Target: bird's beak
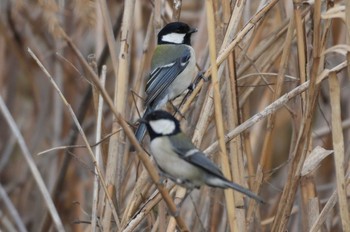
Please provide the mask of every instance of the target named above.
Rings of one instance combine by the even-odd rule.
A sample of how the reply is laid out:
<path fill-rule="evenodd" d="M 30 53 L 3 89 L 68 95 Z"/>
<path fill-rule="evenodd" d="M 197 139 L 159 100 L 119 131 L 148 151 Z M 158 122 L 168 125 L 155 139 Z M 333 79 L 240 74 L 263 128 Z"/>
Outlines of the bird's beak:
<path fill-rule="evenodd" d="M 191 34 L 197 32 L 199 30 L 196 28 L 191 28 L 189 32 L 189 34 Z"/>

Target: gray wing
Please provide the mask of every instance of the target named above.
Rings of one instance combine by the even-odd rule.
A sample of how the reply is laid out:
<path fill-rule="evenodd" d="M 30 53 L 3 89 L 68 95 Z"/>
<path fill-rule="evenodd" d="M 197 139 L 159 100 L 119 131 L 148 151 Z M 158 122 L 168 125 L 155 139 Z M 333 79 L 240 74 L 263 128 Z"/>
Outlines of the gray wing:
<path fill-rule="evenodd" d="M 182 53 L 182 55 L 178 57 L 173 61 L 165 65 L 156 68 L 152 71 L 148 80 L 146 84 L 146 89 L 147 97 L 145 103 L 146 106 L 161 99 L 165 96 L 167 89 L 175 79 L 187 66 L 189 62 L 190 58 L 190 51 L 186 48 Z"/>
<path fill-rule="evenodd" d="M 195 147 L 189 139 L 184 140 L 179 138 L 186 135 L 182 134 L 178 134 L 173 136 L 172 135 L 170 140 L 173 146 L 173 150 L 183 159 L 200 168 L 203 169 L 209 173 L 218 177 L 226 179 L 223 175 L 221 171 L 210 159 L 205 156 L 205 154 Z M 189 151 L 193 151 L 194 152 L 189 152 Z"/>

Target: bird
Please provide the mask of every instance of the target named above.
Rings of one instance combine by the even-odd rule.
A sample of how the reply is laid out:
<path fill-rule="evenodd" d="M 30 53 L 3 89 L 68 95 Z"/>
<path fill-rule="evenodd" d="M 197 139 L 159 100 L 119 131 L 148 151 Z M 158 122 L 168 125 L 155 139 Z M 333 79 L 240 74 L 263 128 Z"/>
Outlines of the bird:
<path fill-rule="evenodd" d="M 204 185 L 226 189 L 227 188 L 233 189 L 255 200 L 259 203 L 264 203 L 263 199 L 249 190 L 225 178 L 221 170 L 194 145 L 191 141 L 181 130 L 179 121 L 171 114 L 162 110 L 155 110 L 146 115 L 142 121 L 145 125 L 150 136 L 150 149 L 161 175 L 170 179 L 177 184 L 186 188 L 186 195 L 196 188 L 197 189 Z"/>
<path fill-rule="evenodd" d="M 145 87 L 146 98 L 144 103 L 145 109 L 144 116 L 154 110 L 160 109 L 169 101 L 174 99 L 183 93 L 188 88 L 191 86 L 192 80 L 196 73 L 196 62 L 194 49 L 191 46 L 191 35 L 197 31 L 197 29 L 189 26 L 188 24 L 181 22 L 173 22 L 164 26 L 157 35 L 157 45 L 153 54 L 151 62 L 151 70 L 147 78 L 147 81 Z M 140 124 L 134 133 L 138 141 L 141 142 L 146 132 L 146 128 L 144 124 Z"/>

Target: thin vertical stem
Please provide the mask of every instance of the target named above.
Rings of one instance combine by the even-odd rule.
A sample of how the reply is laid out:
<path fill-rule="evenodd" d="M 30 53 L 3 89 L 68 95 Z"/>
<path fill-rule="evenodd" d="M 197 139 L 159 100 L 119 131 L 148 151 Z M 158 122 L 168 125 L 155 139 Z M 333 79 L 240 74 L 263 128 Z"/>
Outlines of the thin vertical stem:
<path fill-rule="evenodd" d="M 221 99 L 219 86 L 218 69 L 216 63 L 215 23 L 214 16 L 213 4 L 212 0 L 206 0 L 207 18 L 208 29 L 209 45 L 209 49 L 211 65 L 211 71 L 212 83 L 214 98 L 214 105 L 216 126 L 216 130 L 219 143 L 219 150 L 222 167 L 223 173 L 226 177 L 231 177 L 228 158 L 226 151 L 226 146 L 224 138 L 224 131 Z M 226 207 L 228 214 L 228 221 L 232 232 L 233 231 L 237 231 L 237 227 L 236 214 L 234 206 L 233 195 L 233 190 L 225 190 Z"/>

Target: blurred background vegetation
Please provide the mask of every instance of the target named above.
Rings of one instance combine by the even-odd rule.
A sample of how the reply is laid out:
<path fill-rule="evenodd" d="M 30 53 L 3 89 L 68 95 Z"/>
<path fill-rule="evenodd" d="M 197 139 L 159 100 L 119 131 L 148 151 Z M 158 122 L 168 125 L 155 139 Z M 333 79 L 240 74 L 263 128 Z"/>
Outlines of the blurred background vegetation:
<path fill-rule="evenodd" d="M 166 23 L 179 20 L 198 28 L 192 39 L 199 69 L 209 81 L 201 81 L 180 110 L 184 117 L 181 121 L 185 133 L 221 167 L 226 166 L 225 176 L 259 193 L 268 202 L 260 206 L 235 193 L 233 201 L 232 193 L 206 187 L 194 191 L 186 200 L 179 214 L 190 231 L 350 231 L 350 223 L 347 191 L 349 160 L 350 93 L 349 77 L 350 1 L 278 1 L 226 0 L 214 1 L 180 0 L 113 1 L 73 0 L 6 0 L 0 2 L 0 96 L 13 117 L 57 209 L 58 222 L 54 220 L 42 195 L 43 187 L 37 185 L 38 179 L 33 176 L 33 172 L 4 116 L 5 108 L 0 109 L 0 231 L 60 231 L 60 220 L 67 231 L 175 231 L 176 224 L 144 167 L 136 153 L 129 150 L 129 141 L 116 121 L 109 104 L 104 105 L 101 123 L 97 118 L 97 102 L 100 91 L 93 82 L 91 69 L 101 76 L 102 65 L 106 65 L 106 89 L 117 110 L 133 129 L 143 109 L 144 79 L 149 71 L 150 59 L 156 43 L 156 34 Z M 214 33 L 218 60 L 223 125 L 230 141 L 226 143 L 226 152 L 219 152 L 211 145 L 218 140 L 215 117 L 211 77 L 208 33 Z M 98 173 L 70 112 L 38 63 L 45 67 L 72 108 L 94 152 L 101 150 L 101 158 L 96 158 L 102 172 Z M 102 142 L 96 147 L 96 126 L 102 123 Z M 114 206 L 112 211 L 100 180 L 105 181 Z M 214 21 L 208 20 L 208 5 L 213 6 Z M 111 36 L 112 25 L 116 40 L 107 42 L 106 30 Z M 171 194 L 181 194 L 181 189 L 171 188 Z M 38 57 L 38 62 L 28 53 L 28 48 Z M 147 137 L 142 147 L 148 150 Z M 222 154 L 228 154 L 224 163 Z"/>

